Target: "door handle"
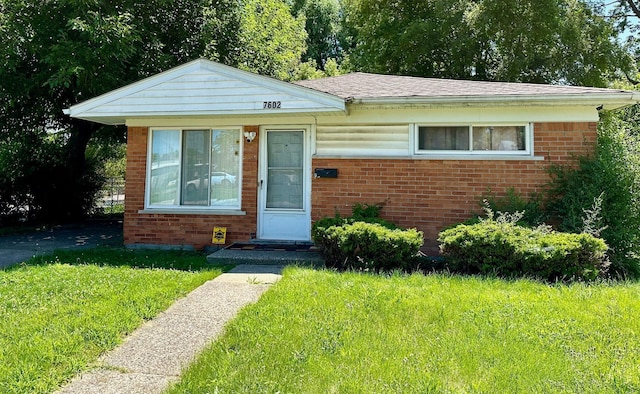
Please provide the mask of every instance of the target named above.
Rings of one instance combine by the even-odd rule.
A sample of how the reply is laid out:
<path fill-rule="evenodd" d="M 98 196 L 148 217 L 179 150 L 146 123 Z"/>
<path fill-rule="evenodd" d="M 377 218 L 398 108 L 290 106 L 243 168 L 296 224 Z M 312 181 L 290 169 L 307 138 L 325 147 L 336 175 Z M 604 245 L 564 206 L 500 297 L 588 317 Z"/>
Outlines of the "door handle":
<path fill-rule="evenodd" d="M 263 184 L 263 180 L 260 180 L 259 187 L 262 188 Z"/>

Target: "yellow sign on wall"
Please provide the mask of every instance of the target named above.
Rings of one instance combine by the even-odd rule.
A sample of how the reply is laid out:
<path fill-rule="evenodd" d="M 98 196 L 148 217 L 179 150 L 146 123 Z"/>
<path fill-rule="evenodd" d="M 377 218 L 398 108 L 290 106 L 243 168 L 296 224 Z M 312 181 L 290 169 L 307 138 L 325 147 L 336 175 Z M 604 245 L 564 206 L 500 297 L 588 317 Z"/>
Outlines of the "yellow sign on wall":
<path fill-rule="evenodd" d="M 226 236 L 227 228 L 225 227 L 214 227 L 212 241 L 213 244 L 225 244 L 226 240 Z"/>

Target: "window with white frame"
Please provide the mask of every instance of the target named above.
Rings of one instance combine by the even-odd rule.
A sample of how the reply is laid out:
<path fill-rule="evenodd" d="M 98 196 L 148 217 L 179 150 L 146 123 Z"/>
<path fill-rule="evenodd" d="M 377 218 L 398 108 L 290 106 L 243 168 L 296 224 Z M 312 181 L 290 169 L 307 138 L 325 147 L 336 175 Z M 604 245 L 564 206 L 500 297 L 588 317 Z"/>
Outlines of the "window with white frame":
<path fill-rule="evenodd" d="M 150 136 L 147 182 L 147 205 L 152 208 L 183 207 L 217 209 L 240 209 L 241 183 L 241 128 L 166 129 L 151 129 Z"/>
<path fill-rule="evenodd" d="M 445 126 L 417 126 L 417 153 L 426 154 L 430 153 L 473 154 L 530 154 L 531 150 L 530 141 L 530 127 L 526 125 L 449 125 Z"/>

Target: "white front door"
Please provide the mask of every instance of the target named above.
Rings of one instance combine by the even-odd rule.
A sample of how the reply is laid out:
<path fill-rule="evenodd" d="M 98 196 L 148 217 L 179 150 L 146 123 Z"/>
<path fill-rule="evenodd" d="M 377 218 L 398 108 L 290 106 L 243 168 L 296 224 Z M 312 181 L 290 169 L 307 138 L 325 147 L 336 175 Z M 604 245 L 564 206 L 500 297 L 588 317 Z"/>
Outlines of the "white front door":
<path fill-rule="evenodd" d="M 260 145 L 259 197 L 258 238 L 266 240 L 285 240 L 310 241 L 310 168 L 308 146 L 309 131 L 305 126 L 294 128 L 265 128 L 261 130 Z"/>

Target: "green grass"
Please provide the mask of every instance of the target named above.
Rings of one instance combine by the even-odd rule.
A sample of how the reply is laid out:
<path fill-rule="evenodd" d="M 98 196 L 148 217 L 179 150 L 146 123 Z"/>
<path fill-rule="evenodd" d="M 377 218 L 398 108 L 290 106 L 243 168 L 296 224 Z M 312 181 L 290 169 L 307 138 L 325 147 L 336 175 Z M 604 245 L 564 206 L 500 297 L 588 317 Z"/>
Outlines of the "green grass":
<path fill-rule="evenodd" d="M 287 268 L 284 278 L 266 293 L 258 303 L 247 308 L 227 327 L 225 335 L 211 346 L 184 374 L 181 381 L 169 393 L 544 393 L 623 393 L 640 392 L 640 283 L 549 285 L 527 280 L 512 281 L 443 275 L 381 276 Z"/>
<path fill-rule="evenodd" d="M 132 251 L 121 249 L 96 249 L 79 252 L 58 252 L 51 256 L 34 258 L 27 263 L 0 272 L 0 393 L 50 393 L 76 374 L 90 367 L 100 354 L 116 346 L 126 334 L 171 305 L 176 300 L 204 282 L 220 274 L 219 270 L 207 269 L 205 257 L 194 253 L 158 251 Z"/>

